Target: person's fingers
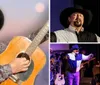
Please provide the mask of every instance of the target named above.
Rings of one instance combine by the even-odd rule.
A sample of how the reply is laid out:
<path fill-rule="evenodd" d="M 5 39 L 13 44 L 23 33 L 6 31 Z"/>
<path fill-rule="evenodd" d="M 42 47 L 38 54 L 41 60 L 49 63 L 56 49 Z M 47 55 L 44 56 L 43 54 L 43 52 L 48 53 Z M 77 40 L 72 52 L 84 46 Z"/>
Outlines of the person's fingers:
<path fill-rule="evenodd" d="M 21 59 L 25 62 L 26 61 L 31 61 L 31 59 L 29 60 L 25 59 L 27 58 L 23 58 Z"/>
<path fill-rule="evenodd" d="M 30 62 L 31 61 L 27 60 L 23 62 L 23 65 L 26 65 L 30 63 Z"/>
<path fill-rule="evenodd" d="M 25 58 L 24 58 L 20 58 L 24 61 L 28 60 Z"/>
<path fill-rule="evenodd" d="M 29 61 L 28 66 L 31 64 L 31 61 Z"/>
<path fill-rule="evenodd" d="M 22 71 L 27 71 L 29 69 L 27 68 L 23 68 Z"/>
<path fill-rule="evenodd" d="M 30 66 L 30 63 L 27 64 L 23 66 L 25 68 Z"/>

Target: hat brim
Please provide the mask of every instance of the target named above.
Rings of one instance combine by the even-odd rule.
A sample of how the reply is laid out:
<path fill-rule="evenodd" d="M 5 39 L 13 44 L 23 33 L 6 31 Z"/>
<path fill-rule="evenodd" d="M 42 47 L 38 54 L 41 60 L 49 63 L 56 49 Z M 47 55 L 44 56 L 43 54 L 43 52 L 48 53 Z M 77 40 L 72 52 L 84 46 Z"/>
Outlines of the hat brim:
<path fill-rule="evenodd" d="M 76 50 L 80 50 L 80 48 L 71 48 L 71 51 Z"/>
<path fill-rule="evenodd" d="M 82 14 L 83 14 L 84 18 L 84 22 L 83 26 L 88 26 L 90 23 L 92 19 L 92 15 L 91 11 L 82 9 L 79 9 L 72 7 L 68 8 L 67 8 L 62 11 L 60 15 L 60 22 L 66 29 L 69 25 L 68 21 L 68 17 L 73 13 L 78 12 Z"/>

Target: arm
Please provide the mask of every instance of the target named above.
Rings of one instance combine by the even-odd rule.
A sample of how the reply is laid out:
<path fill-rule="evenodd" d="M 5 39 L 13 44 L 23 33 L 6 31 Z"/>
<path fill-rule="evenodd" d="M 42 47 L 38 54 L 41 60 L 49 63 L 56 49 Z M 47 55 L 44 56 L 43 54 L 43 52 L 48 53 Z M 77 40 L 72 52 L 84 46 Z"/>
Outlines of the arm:
<path fill-rule="evenodd" d="M 0 82 L 1 82 L 8 78 L 12 73 L 11 66 L 8 64 L 1 66 L 0 64 Z"/>
<path fill-rule="evenodd" d="M 51 32 L 50 35 L 50 42 L 57 42 L 57 38 L 55 33 L 53 32 Z"/>
<path fill-rule="evenodd" d="M 25 59 L 27 58 L 15 58 L 11 63 L 4 65 L 0 65 L 0 82 L 4 81 L 6 79 L 11 75 L 19 72 L 22 72 L 27 70 L 29 65 L 30 65 L 30 61 L 28 60 Z"/>
<path fill-rule="evenodd" d="M 93 56 L 92 52 L 91 54 L 87 55 L 82 54 L 82 60 L 88 60 L 92 58 Z"/>

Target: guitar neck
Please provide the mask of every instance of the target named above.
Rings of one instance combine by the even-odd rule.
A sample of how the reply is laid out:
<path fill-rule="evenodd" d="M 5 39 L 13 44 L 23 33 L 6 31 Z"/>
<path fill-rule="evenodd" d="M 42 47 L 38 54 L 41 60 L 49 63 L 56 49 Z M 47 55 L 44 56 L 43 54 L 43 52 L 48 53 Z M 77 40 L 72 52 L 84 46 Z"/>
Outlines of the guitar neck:
<path fill-rule="evenodd" d="M 81 68 L 86 64 L 93 60 L 95 60 L 97 58 L 93 58 L 81 64 L 82 65 Z"/>
<path fill-rule="evenodd" d="M 44 37 L 47 33 L 49 29 L 48 25 L 48 21 L 38 33 L 35 38 L 34 38 L 32 42 L 26 51 L 26 53 L 30 56 L 35 50 L 39 44 L 40 44 Z"/>

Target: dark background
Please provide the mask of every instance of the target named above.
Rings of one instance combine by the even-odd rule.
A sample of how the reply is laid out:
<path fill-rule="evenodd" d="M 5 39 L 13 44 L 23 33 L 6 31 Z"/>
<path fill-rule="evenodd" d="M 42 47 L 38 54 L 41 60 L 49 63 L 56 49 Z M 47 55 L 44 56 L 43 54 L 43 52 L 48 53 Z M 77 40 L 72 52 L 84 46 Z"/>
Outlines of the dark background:
<path fill-rule="evenodd" d="M 100 36 L 100 31 L 99 28 L 100 30 L 99 26 L 100 28 L 99 23 L 100 18 L 99 20 L 100 14 L 99 16 L 100 12 L 99 14 L 100 11 L 99 6 L 100 4 L 99 3 L 100 1 L 98 0 L 58 0 L 60 1 L 56 0 L 51 0 L 51 30 L 52 32 L 57 30 L 64 29 L 62 25 L 61 25 L 59 20 L 59 16 L 62 10 L 68 7 L 71 7 L 77 4 L 77 5 L 81 5 L 84 9 L 92 10 L 91 11 L 93 15 L 93 18 L 91 24 L 87 27 L 89 28 L 84 29 L 89 31 L 95 33 Z"/>
<path fill-rule="evenodd" d="M 74 5 L 77 4 L 82 6 L 83 8 L 91 10 L 92 14 L 93 14 L 93 18 L 91 23 L 88 28 L 89 29 L 85 29 L 87 30 L 97 34 L 100 36 L 100 26 L 99 25 L 100 21 L 99 23 L 100 17 L 100 8 L 99 10 L 100 6 L 99 8 L 100 2 L 100 0 L 74 0 Z"/>
<path fill-rule="evenodd" d="M 50 13 L 50 17 L 51 21 L 50 19 L 51 23 L 51 31 L 55 31 L 58 30 L 63 29 L 63 27 L 60 23 L 59 20 L 59 16 L 62 10 L 68 7 L 72 7 L 74 2 L 72 1 L 74 0 L 51 0 L 51 2 L 50 7 L 51 5 L 50 10 L 51 8 Z"/>

